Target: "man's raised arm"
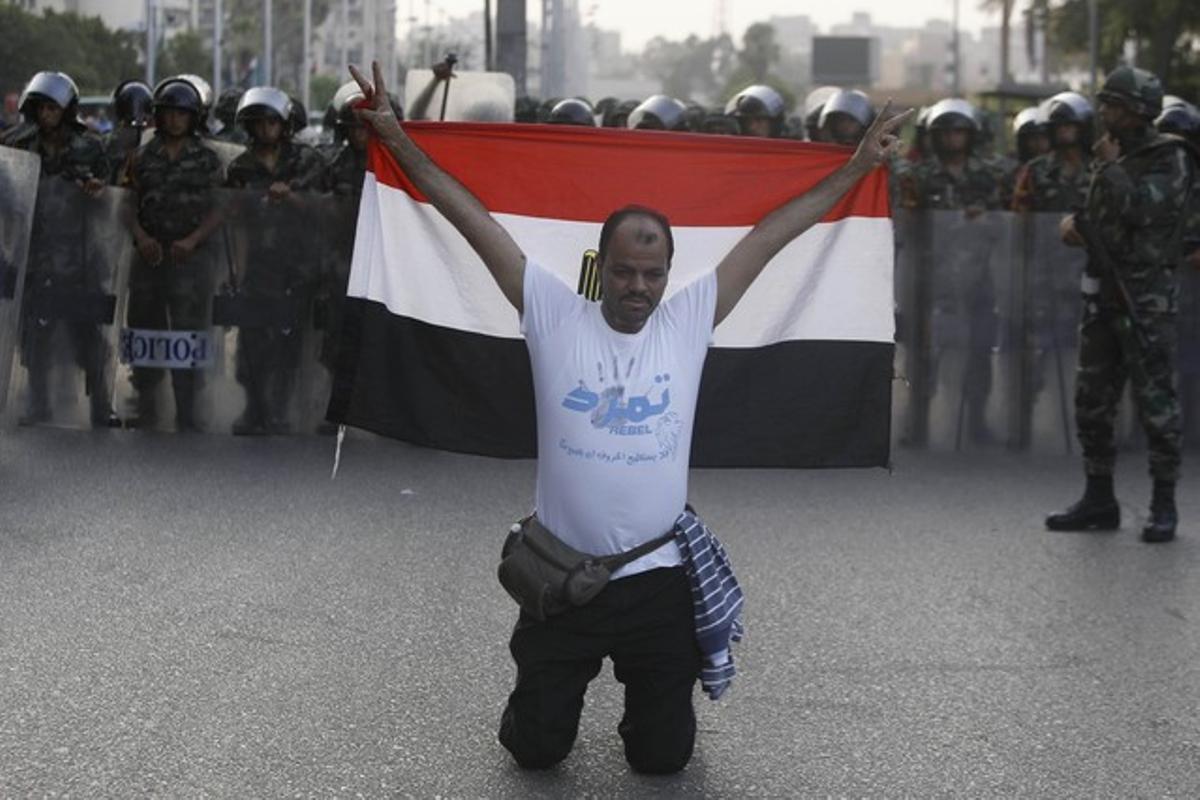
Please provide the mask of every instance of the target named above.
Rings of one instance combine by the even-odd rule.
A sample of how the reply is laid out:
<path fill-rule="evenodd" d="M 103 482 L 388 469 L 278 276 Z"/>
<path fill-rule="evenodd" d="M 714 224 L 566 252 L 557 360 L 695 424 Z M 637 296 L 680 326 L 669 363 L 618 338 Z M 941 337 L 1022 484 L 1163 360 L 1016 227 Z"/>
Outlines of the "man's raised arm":
<path fill-rule="evenodd" d="M 887 119 L 890 102 L 877 117 L 850 160 L 808 192 L 795 198 L 769 214 L 738 242 L 720 263 L 716 269 L 718 292 L 714 324 L 719 324 L 732 310 L 769 261 L 790 242 L 822 219 L 841 197 L 863 177 L 885 160 L 898 141 L 893 132 L 911 115 L 912 111 Z"/>
<path fill-rule="evenodd" d="M 367 105 L 357 111 L 361 120 L 373 129 L 397 161 L 405 174 L 467 241 L 486 265 L 506 298 L 519 312 L 523 312 L 523 288 L 525 256 L 506 230 L 497 223 L 480 201 L 464 186 L 436 165 L 403 131 L 390 105 L 378 63 L 372 63 L 374 85 L 353 66 L 349 69 L 363 92 Z"/>

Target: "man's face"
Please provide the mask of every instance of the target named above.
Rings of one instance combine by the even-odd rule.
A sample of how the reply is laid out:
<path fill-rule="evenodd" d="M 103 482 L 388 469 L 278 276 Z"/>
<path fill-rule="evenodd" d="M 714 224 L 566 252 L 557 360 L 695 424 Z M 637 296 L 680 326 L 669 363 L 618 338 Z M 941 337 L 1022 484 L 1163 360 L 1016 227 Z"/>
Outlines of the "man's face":
<path fill-rule="evenodd" d="M 273 145 L 278 143 L 282 137 L 283 131 L 283 121 L 275 116 L 269 115 L 255 119 L 251 126 L 255 141 L 260 144 Z"/>
<path fill-rule="evenodd" d="M 933 134 L 940 140 L 940 149 L 944 152 L 948 154 L 958 155 L 966 152 L 968 147 L 970 134 L 967 130 L 956 128 L 937 131 Z"/>
<path fill-rule="evenodd" d="M 663 230 L 653 219 L 638 214 L 624 219 L 615 229 L 606 247 L 601 267 L 602 305 L 605 317 L 611 327 L 623 333 L 635 333 L 640 330 L 661 300 L 667 284 L 668 272 L 667 242 Z"/>
<path fill-rule="evenodd" d="M 347 140 L 353 149 L 357 152 L 364 152 L 367 148 L 369 140 L 369 131 L 364 125 L 352 125 L 347 128 Z"/>
<path fill-rule="evenodd" d="M 192 113 L 182 109 L 169 108 L 163 110 L 159 116 L 161 121 L 160 130 L 169 136 L 175 138 L 186 136 L 191 126 Z"/>
<path fill-rule="evenodd" d="M 752 117 L 745 117 L 740 120 L 741 130 L 743 136 L 766 138 L 771 138 L 771 121 L 768 117 L 754 116 Z"/>
<path fill-rule="evenodd" d="M 1100 99 L 1098 111 L 1104 129 L 1115 136 L 1128 129 L 1140 126 L 1143 121 L 1124 104 Z"/>
<path fill-rule="evenodd" d="M 1081 132 L 1078 124 L 1060 124 L 1055 126 L 1054 131 L 1055 145 L 1058 147 L 1067 147 L 1079 145 Z"/>
<path fill-rule="evenodd" d="M 1030 135 L 1029 144 L 1031 152 L 1035 155 L 1041 155 L 1047 153 L 1051 148 L 1050 137 L 1045 133 L 1037 132 Z"/>
<path fill-rule="evenodd" d="M 841 113 L 831 114 L 828 138 L 841 145 L 856 146 L 861 140 L 865 132 L 865 127 L 851 116 Z"/>
<path fill-rule="evenodd" d="M 48 132 L 57 129 L 60 125 L 64 116 L 64 109 L 57 103 L 51 100 L 45 99 L 37 102 L 36 111 L 36 117 L 38 126 L 41 131 Z"/>

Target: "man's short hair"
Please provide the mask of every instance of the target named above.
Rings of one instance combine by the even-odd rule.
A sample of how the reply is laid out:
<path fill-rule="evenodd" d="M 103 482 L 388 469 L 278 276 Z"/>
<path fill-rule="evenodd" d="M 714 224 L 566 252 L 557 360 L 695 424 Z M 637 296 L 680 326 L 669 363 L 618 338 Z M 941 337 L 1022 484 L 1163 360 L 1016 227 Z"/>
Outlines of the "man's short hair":
<path fill-rule="evenodd" d="M 674 254 L 674 241 L 669 221 L 663 213 L 649 207 L 633 204 L 621 208 L 611 213 L 604 223 L 600 235 L 599 244 L 597 250 L 597 262 L 602 264 L 606 249 L 616 228 L 627 218 L 638 216 L 649 218 L 661 228 L 665 237 L 667 249 L 667 263 L 668 269 Z"/>

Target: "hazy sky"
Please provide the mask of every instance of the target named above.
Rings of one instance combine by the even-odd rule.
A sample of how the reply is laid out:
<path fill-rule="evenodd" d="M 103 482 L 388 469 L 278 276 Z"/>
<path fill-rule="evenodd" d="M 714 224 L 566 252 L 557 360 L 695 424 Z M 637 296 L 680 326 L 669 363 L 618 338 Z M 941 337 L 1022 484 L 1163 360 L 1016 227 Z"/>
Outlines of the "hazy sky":
<path fill-rule="evenodd" d="M 730 32 L 737 38 L 749 24 L 777 15 L 806 14 L 825 32 L 833 24 L 849 21 L 852 11 L 868 12 L 877 24 L 918 27 L 928 18 L 952 18 L 954 0 L 850 0 L 846 2 L 820 2 L 789 0 L 726 0 L 730 21 Z M 626 50 L 640 50 L 646 41 L 658 34 L 681 40 L 691 33 L 706 37 L 713 34 L 714 0 L 578 0 L 585 20 L 594 20 L 598 27 L 621 30 Z M 483 8 L 484 0 L 397 0 L 398 32 L 403 37 L 407 32 L 409 14 L 416 15 L 419 25 L 424 25 L 427 6 L 433 24 L 437 26 L 443 17 L 459 17 Z M 976 31 L 984 26 L 998 24 L 995 15 L 986 15 L 978 10 L 978 0 L 960 0 L 960 24 L 965 29 Z M 540 17 L 540 0 L 526 0 L 531 18 Z"/>

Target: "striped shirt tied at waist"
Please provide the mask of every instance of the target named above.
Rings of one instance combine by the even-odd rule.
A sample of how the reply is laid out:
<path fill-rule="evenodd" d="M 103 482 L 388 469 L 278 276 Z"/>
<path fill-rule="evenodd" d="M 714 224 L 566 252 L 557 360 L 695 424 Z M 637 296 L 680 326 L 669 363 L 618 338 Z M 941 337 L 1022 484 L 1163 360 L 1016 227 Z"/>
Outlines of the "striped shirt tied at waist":
<path fill-rule="evenodd" d="M 685 510 L 677 519 L 674 526 L 676 543 L 681 553 L 692 592 L 697 643 L 702 655 L 701 680 L 702 690 L 714 701 L 720 698 L 736 674 L 730 644 L 740 641 L 745 631 L 740 618 L 744 600 L 743 593 L 734 575 L 727 554 L 719 541 L 694 513 Z"/>

